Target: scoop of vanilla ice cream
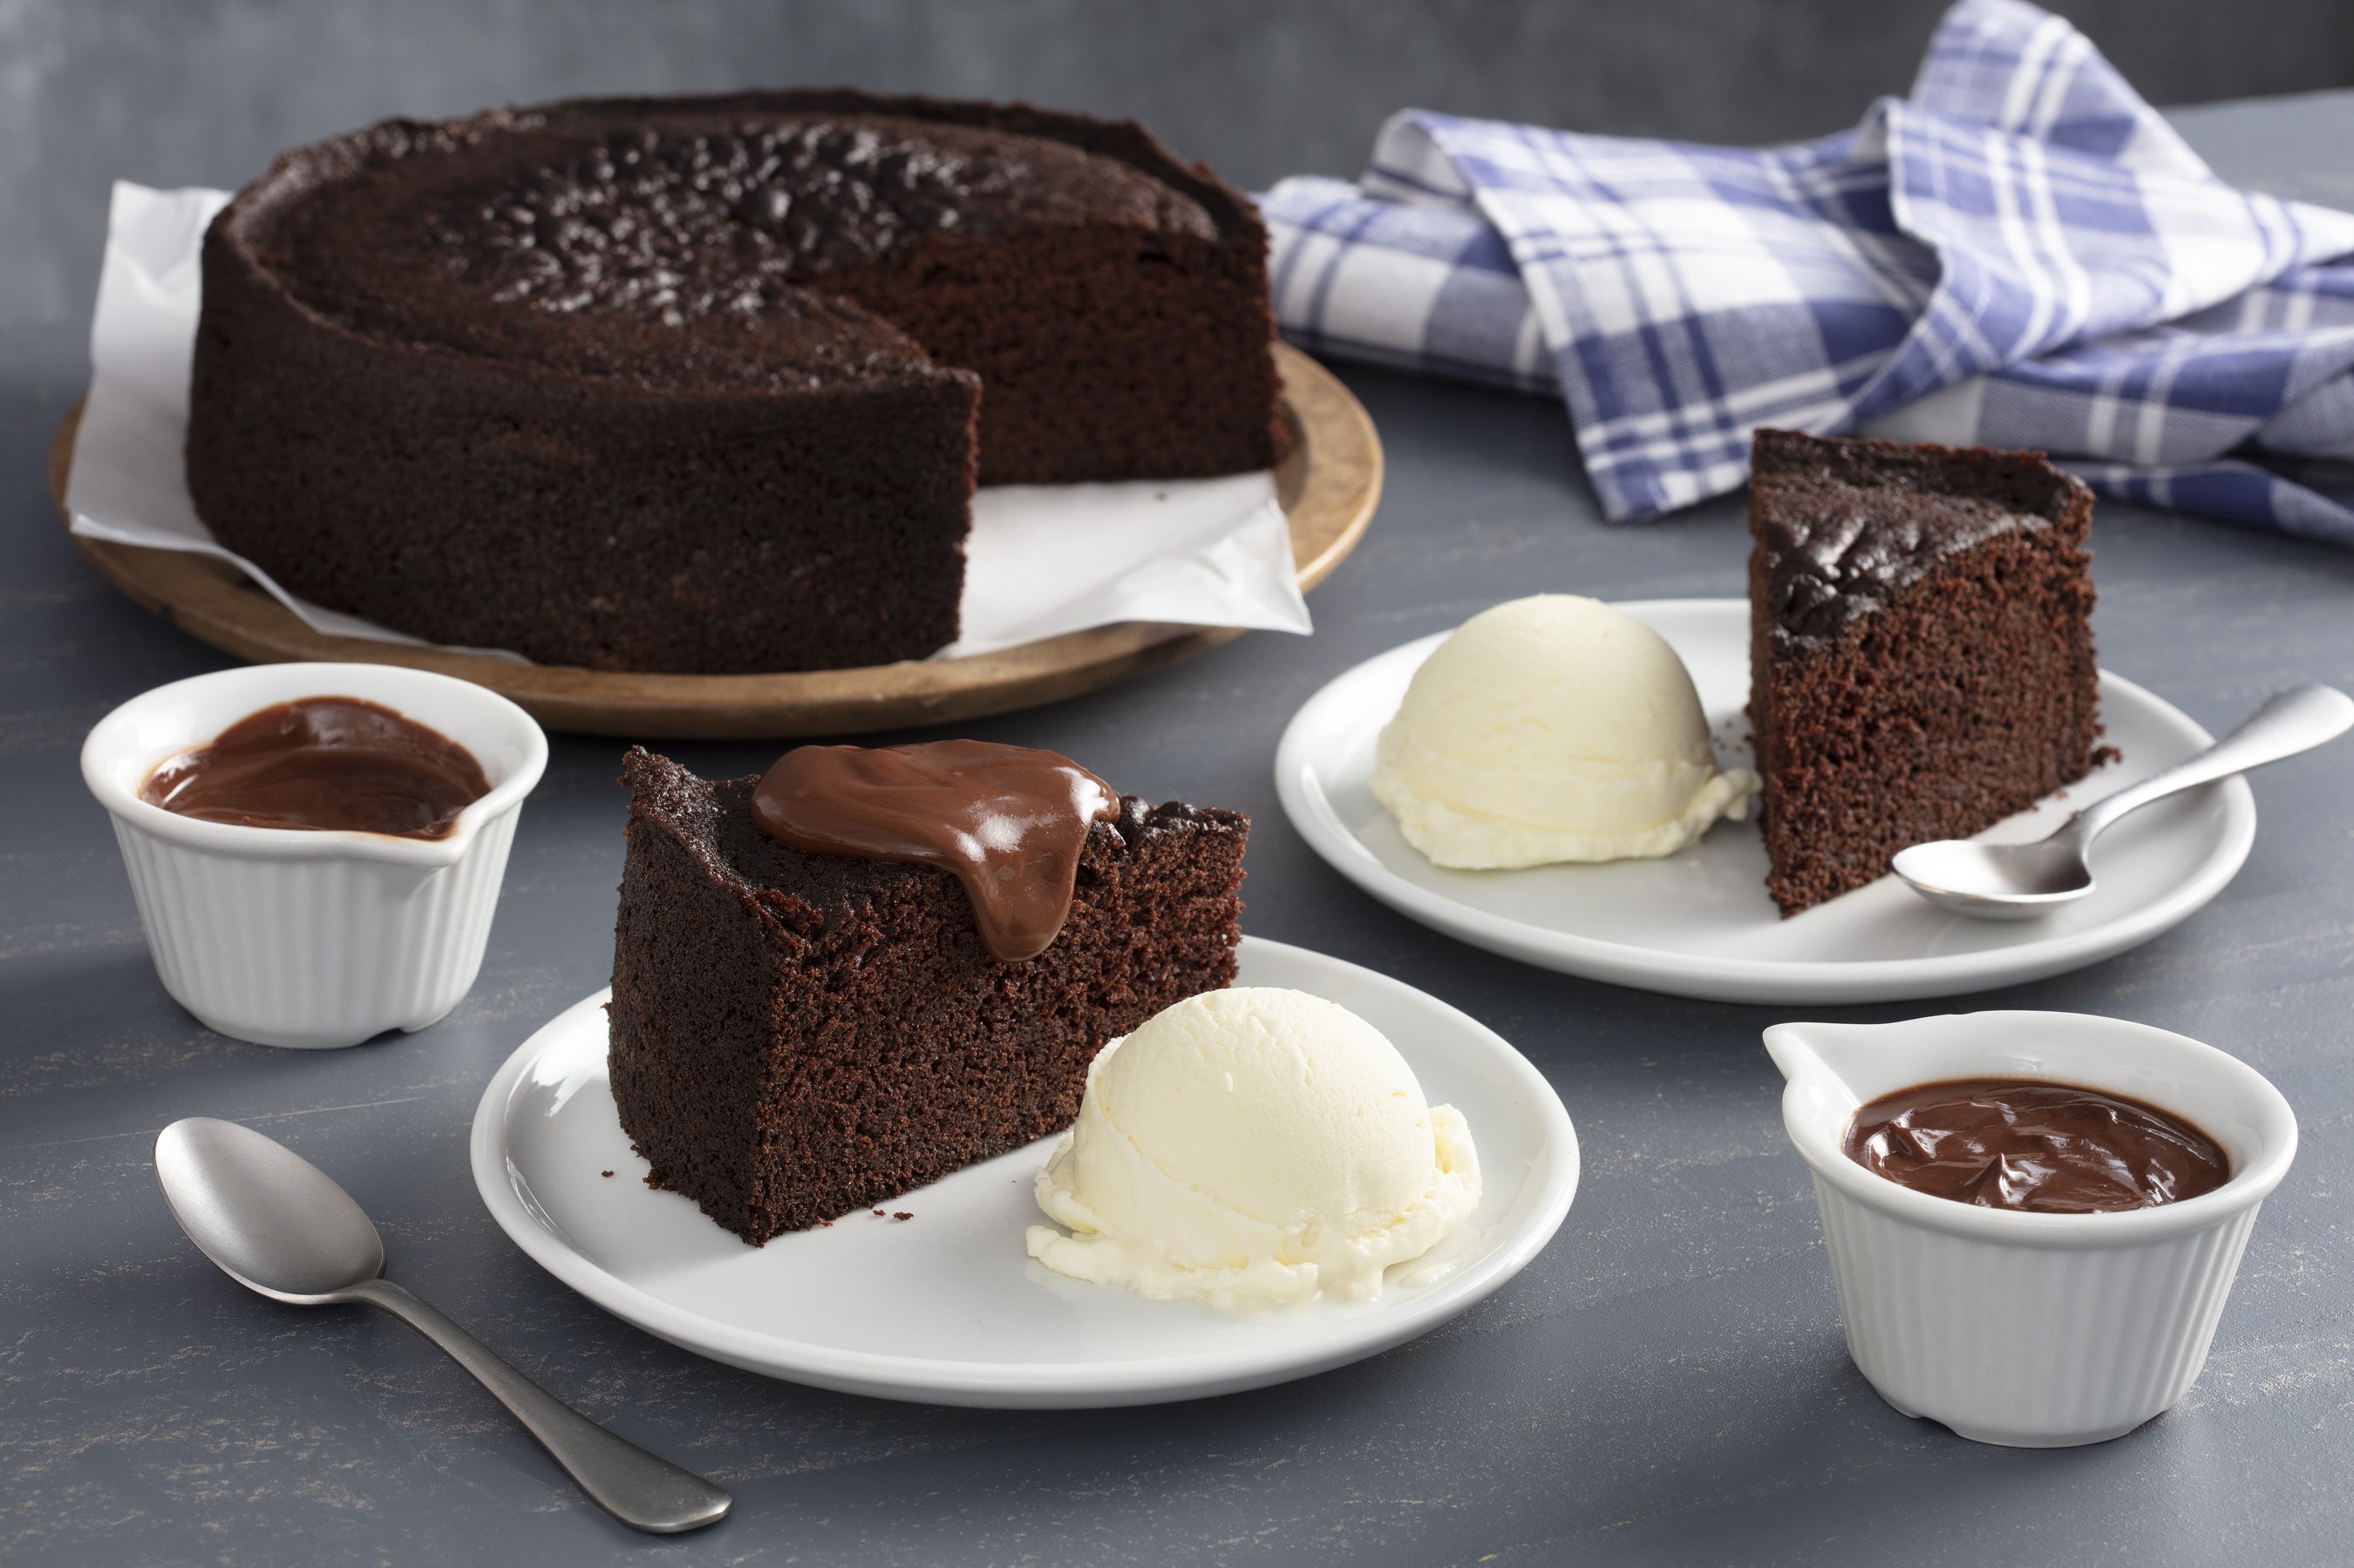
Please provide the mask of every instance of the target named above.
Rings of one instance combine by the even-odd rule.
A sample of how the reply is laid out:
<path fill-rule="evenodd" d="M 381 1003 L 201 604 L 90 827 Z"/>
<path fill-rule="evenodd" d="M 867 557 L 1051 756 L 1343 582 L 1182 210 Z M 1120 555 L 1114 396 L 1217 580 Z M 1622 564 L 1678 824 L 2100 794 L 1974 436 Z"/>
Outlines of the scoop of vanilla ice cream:
<path fill-rule="evenodd" d="M 1035 1179 L 1038 1204 L 1072 1234 L 1044 1224 L 1028 1228 L 1028 1253 L 1050 1268 L 1080 1280 L 1119 1285 L 1153 1298 L 1199 1298 L 1225 1309 L 1255 1309 L 1328 1296 L 1363 1299 L 1379 1294 L 1384 1267 L 1425 1254 L 1469 1215 L 1481 1192 L 1477 1155 L 1463 1118 L 1449 1106 L 1429 1107 L 1411 1069 L 1383 1033 L 1333 1001 L 1280 988 L 1234 988 L 1181 1001 L 1102 1051 L 1091 1066 L 1078 1118 Z"/>
<path fill-rule="evenodd" d="M 1414 847 L 1441 867 L 1487 869 L 1667 855 L 1699 838 L 1721 816 L 1742 817 L 1761 782 L 1751 769 L 1718 770 L 1697 693 L 1681 660 L 1655 630 L 1619 610 L 1588 598 L 1543 594 L 1495 606 L 1466 621 L 1418 668 L 1397 713 L 1379 736 L 1371 788 Z"/>

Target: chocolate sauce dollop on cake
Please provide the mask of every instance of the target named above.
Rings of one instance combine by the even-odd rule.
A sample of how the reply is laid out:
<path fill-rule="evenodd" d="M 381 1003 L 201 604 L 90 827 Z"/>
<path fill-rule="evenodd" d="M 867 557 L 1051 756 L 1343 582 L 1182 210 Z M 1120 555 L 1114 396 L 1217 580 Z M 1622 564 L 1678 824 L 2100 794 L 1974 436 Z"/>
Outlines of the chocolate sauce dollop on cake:
<path fill-rule="evenodd" d="M 143 801 L 183 815 L 233 825 L 296 830 L 362 832 L 423 840 L 447 838 L 463 809 L 492 788 L 477 760 L 459 743 L 383 705 L 350 697 L 318 697 L 268 706 L 235 723 L 207 746 L 169 759 L 152 771 L 140 791 Z"/>
<path fill-rule="evenodd" d="M 1010 963 L 1032 959 L 1050 946 L 1068 917 L 1080 854 L 1092 821 L 1114 815 L 1119 798 L 1101 779 L 1051 751 L 968 739 L 885 747 L 803 746 L 782 756 L 763 776 L 753 796 L 753 815 L 762 833 L 805 852 L 938 866 L 955 874 L 966 889 L 982 940 L 995 957 Z"/>
<path fill-rule="evenodd" d="M 1980 1079 L 1934 1083 L 1903 1089 L 1859 1107 L 1843 1140 L 1846 1152 L 1869 1171 L 1917 1192 L 1978 1206 L 2035 1213 L 2093 1213 L 2147 1208 L 2195 1197 L 2221 1186 L 2230 1176 L 2229 1158 L 2215 1141 L 2186 1121 L 2129 1097 L 2046 1081 Z"/>

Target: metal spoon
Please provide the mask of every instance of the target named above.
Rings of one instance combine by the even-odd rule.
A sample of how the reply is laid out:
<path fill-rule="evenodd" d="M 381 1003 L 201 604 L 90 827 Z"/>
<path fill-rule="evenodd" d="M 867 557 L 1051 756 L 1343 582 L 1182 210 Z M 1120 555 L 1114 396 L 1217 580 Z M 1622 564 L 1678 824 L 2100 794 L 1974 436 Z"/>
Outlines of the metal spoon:
<path fill-rule="evenodd" d="M 2078 810 L 2046 838 L 2024 844 L 1993 845 L 1953 839 L 1912 846 L 1895 854 L 1891 866 L 1916 892 L 1949 911 L 1987 918 L 2023 920 L 2089 895 L 2094 885 L 2085 854 L 2095 837 L 2121 817 L 2158 799 L 2321 746 L 2354 726 L 2354 699 L 2329 686 L 2311 685 L 2276 694 L 2227 737 L 2184 762 Z"/>
<path fill-rule="evenodd" d="M 354 1200 L 323 1172 L 276 1140 L 234 1122 L 195 1117 L 167 1126 L 156 1140 L 155 1165 L 163 1192 L 179 1224 L 207 1257 L 238 1282 L 275 1300 L 302 1306 L 363 1302 L 387 1309 L 433 1341 L 472 1374 L 515 1415 L 593 1499 L 624 1523 L 641 1531 L 665 1534 L 701 1528 L 725 1518 L 733 1504 L 728 1492 L 616 1436 L 551 1396 L 426 1302 L 383 1277 L 386 1255 L 376 1229 Z"/>

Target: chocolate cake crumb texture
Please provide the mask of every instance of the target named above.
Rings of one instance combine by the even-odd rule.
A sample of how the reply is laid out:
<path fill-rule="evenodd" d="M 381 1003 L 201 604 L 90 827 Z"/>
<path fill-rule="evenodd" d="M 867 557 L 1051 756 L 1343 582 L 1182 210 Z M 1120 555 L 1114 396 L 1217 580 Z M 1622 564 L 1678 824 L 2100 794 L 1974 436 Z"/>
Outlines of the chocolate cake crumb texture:
<path fill-rule="evenodd" d="M 750 811 L 755 778 L 711 781 L 638 747 L 624 761 L 631 793 L 610 1005 L 610 1082 L 623 1128 L 652 1168 L 649 1183 L 691 1196 L 713 1220 L 749 1243 L 855 1213 L 1068 1126 L 1076 1118 L 1088 1065 L 1101 1046 L 1180 999 L 1231 983 L 1247 819 L 1232 812 L 1121 797 L 1117 815 L 1090 828 L 1068 921 L 1049 948 L 1026 963 L 1001 962 L 983 947 L 961 885 L 938 868 L 804 853 L 760 834 Z"/>
<path fill-rule="evenodd" d="M 1760 430 L 1755 440 L 1750 502 L 1751 719 L 1764 789 L 1761 823 L 1771 864 L 1766 886 L 1786 917 L 1882 876 L 1894 853 L 1915 842 L 1969 836 L 2081 778 L 2115 752 L 2097 746 L 2096 673 L 2089 620 L 2094 599 L 2085 544 L 2093 502 L 2089 489 L 2035 453 L 1943 448 Z"/>

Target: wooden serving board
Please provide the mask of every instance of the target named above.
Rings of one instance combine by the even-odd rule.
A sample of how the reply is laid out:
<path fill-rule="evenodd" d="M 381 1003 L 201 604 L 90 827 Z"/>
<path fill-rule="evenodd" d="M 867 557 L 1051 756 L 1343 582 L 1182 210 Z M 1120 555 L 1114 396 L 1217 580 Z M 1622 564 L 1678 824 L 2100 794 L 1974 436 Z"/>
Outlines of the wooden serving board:
<path fill-rule="evenodd" d="M 74 542 L 108 579 L 140 605 L 207 643 L 254 662 L 341 661 L 401 664 L 468 679 L 507 695 L 551 729 L 644 738 L 751 738 L 844 735 L 957 721 L 1056 701 L 1161 668 L 1242 635 L 1242 629 L 1123 622 L 966 658 L 793 673 L 705 675 L 612 672 L 515 662 L 445 651 L 321 634 L 227 563 L 186 552 L 135 547 L 76 536 Z M 1362 537 L 1380 497 L 1384 463 L 1378 437 L 1365 410 L 1331 372 L 1288 344 L 1277 345 L 1285 414 L 1295 442 L 1276 473 L 1303 592 L 1328 577 Z M 81 406 L 77 402 L 57 431 L 48 454 L 48 484 L 61 518 Z"/>

